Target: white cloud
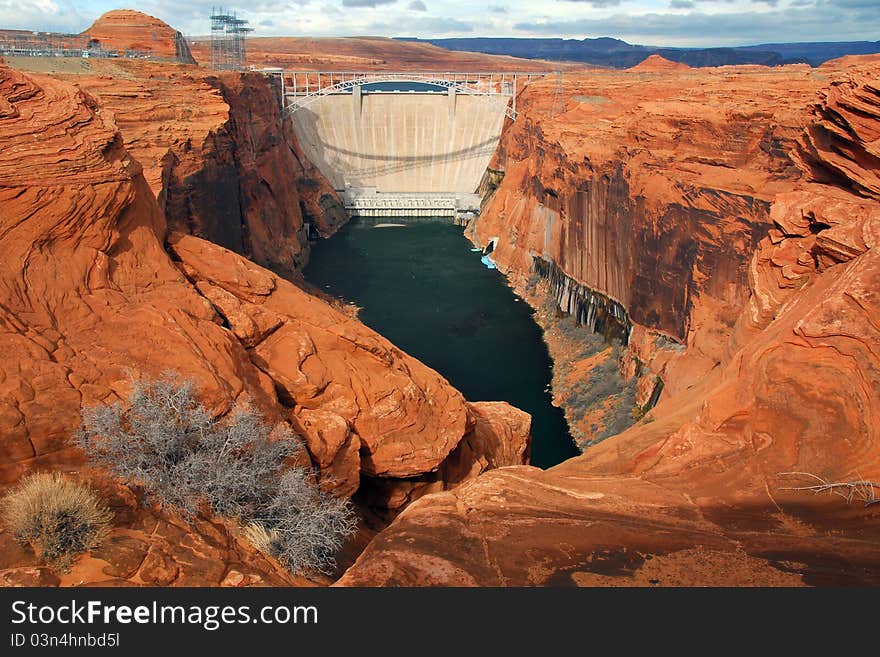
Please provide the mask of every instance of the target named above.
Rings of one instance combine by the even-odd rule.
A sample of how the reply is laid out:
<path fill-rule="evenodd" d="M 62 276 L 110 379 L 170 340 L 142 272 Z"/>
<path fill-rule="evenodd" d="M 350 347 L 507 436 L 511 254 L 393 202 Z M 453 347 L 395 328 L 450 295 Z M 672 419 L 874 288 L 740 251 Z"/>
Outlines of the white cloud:
<path fill-rule="evenodd" d="M 621 0 L 565 0 L 571 2 L 578 2 L 591 5 L 593 7 L 598 8 L 615 7 L 621 5 Z"/>
<path fill-rule="evenodd" d="M 369 24 L 367 28 L 370 34 L 378 34 L 404 36 L 420 36 L 424 34 L 441 35 L 459 35 L 463 33 L 471 33 L 474 29 L 474 25 L 456 18 L 428 17 L 420 17 L 406 20 L 404 25 L 394 23 L 376 22 Z"/>
<path fill-rule="evenodd" d="M 720 45 L 788 41 L 877 39 L 880 34 L 880 0 L 487 0 L 483 3 L 466 0 L 260 0 L 238 4 L 233 0 L 223 4 L 234 8 L 256 28 L 254 36 L 305 35 L 320 36 L 367 35 L 394 36 L 549 36 L 575 38 L 610 36 L 653 45 Z M 118 0 L 0 0 L 0 27 L 80 32 L 103 12 L 119 6 Z M 142 0 L 136 7 L 163 20 L 188 35 L 206 35 L 209 31 L 209 15 L 217 0 Z"/>
<path fill-rule="evenodd" d="M 26 0 L 22 2 L 11 0 L 0 0 L 0 27 L 8 29 L 18 29 L 78 33 L 88 26 L 90 20 L 82 15 L 73 2 L 65 0 Z"/>
<path fill-rule="evenodd" d="M 374 8 L 380 5 L 391 4 L 395 3 L 398 0 L 342 0 L 342 6 L 353 8 L 361 8 L 363 7 Z"/>
<path fill-rule="evenodd" d="M 808 41 L 876 40 L 880 31 L 880 6 L 872 4 L 866 8 L 855 3 L 868 3 L 870 0 L 817 0 L 816 6 L 806 8 L 787 6 L 768 10 L 753 4 L 751 9 L 734 11 L 725 7 L 724 11 L 709 11 L 705 8 L 687 13 L 652 13 L 637 15 L 619 13 L 603 18 L 541 19 L 517 22 L 514 27 L 520 36 L 559 36 L 573 38 L 613 36 L 635 43 L 668 46 L 744 45 L 750 44 Z"/>

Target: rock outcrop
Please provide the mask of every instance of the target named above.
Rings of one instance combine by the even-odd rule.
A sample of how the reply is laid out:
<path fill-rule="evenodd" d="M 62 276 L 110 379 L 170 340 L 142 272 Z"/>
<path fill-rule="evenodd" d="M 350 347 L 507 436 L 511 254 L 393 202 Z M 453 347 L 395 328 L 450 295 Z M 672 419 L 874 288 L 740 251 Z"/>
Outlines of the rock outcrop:
<path fill-rule="evenodd" d="M 573 279 L 621 302 L 633 323 L 627 367 L 666 382 L 659 405 L 633 428 L 552 469 L 503 468 L 448 492 L 419 499 L 378 536 L 339 583 L 350 585 L 507 585 L 880 584 L 880 505 L 865 506 L 880 490 L 866 486 L 851 502 L 829 492 L 816 496 L 807 487 L 820 483 L 880 482 L 880 293 L 880 205 L 877 201 L 877 140 L 880 124 L 879 67 L 868 61 L 813 72 L 803 67 L 658 73 L 633 79 L 626 74 L 597 74 L 568 82 L 569 110 L 554 121 L 543 116 L 552 102 L 552 88 L 536 86 L 525 92 L 523 121 L 509 130 L 498 165 L 506 174 L 476 227 L 481 244 L 495 238 L 494 260 L 515 280 L 527 276 L 534 256 L 554 263 Z"/>
<path fill-rule="evenodd" d="M 175 30 L 161 20 L 135 10 L 123 9 L 109 11 L 98 18 L 82 35 L 106 50 L 113 50 L 121 52 L 134 51 L 143 56 L 189 64 L 196 64 L 185 38 L 181 33 Z"/>
<path fill-rule="evenodd" d="M 645 72 L 683 70 L 687 70 L 692 68 L 686 64 L 669 60 L 657 54 L 653 54 L 634 66 L 630 67 L 629 70 L 635 72 Z"/>
<path fill-rule="evenodd" d="M 217 75 L 184 67 L 137 62 L 112 63 L 104 75 L 98 63 L 93 74 L 66 77 L 90 93 L 120 128 L 126 148 L 144 167 L 145 176 L 172 230 L 192 233 L 234 251 L 275 270 L 290 273 L 302 265 L 308 257 L 309 225 L 323 235 L 331 234 L 348 219 L 337 196 L 324 177 L 303 156 L 288 123 L 282 123 L 277 92 L 262 75 L 231 73 Z"/>
<path fill-rule="evenodd" d="M 814 108 L 815 122 L 810 125 L 803 140 L 804 152 L 803 159 L 815 181 L 839 186 L 874 199 L 880 199 L 880 127 L 878 123 L 880 86 L 876 76 L 877 65 L 869 66 L 862 65 L 835 79 L 830 86 L 822 91 L 821 100 Z M 880 64 L 880 57 L 867 58 Z M 860 58 L 844 58 L 848 61 Z"/>
<path fill-rule="evenodd" d="M 226 324 L 243 349 L 257 379 L 264 380 L 265 393 L 293 412 L 288 417 L 305 439 L 313 459 L 345 497 L 358 490 L 360 475 L 384 478 L 408 478 L 435 470 L 461 441 L 471 420 L 463 397 L 433 371 L 392 346 L 387 340 L 296 286 L 211 243 L 190 236 L 172 235 L 168 247 L 189 279 L 213 311 L 216 324 Z"/>
<path fill-rule="evenodd" d="M 646 70 L 565 75 L 566 111 L 552 118 L 554 80 L 533 84 L 519 98 L 520 117 L 507 131 L 486 185 L 493 188 L 473 235 L 517 286 L 541 268 L 565 287 L 564 306 L 627 343 L 621 372 L 636 379 L 638 403 L 660 401 L 636 426 L 545 472 L 527 466 L 529 417 L 505 404 L 468 403 L 438 375 L 338 310 L 235 252 L 285 270 L 302 261 L 298 234 L 304 216 L 326 216 L 326 190 L 279 127 L 271 88 L 249 75 L 209 76 L 178 65 L 103 62 L 110 77 L 69 82 L 0 68 L 0 409 L 0 489 L 34 469 L 64 470 L 97 486 L 117 514 L 111 538 L 64 574 L 50 572 L 5 532 L 0 532 L 0 584 L 238 585 L 303 583 L 236 538 L 234 528 L 215 518 L 191 523 L 140 504 L 132 491 L 85 466 L 69 439 L 83 405 L 125 398 L 132 376 L 155 375 L 170 367 L 196 380 L 205 402 L 218 416 L 245 398 L 273 421 L 290 423 L 303 436 L 323 487 L 354 498 L 374 530 L 383 528 L 338 583 L 347 585 L 737 585 L 880 584 L 880 504 L 867 505 L 880 478 L 880 255 L 880 90 L 877 58 L 848 58 L 821 67 L 677 69 L 655 61 Z M 807 489 L 819 481 L 852 483 L 853 502 Z M 235 200 L 240 212 L 217 222 L 213 216 Z M 225 187 L 241 179 L 234 200 Z"/>
<path fill-rule="evenodd" d="M 38 561 L 31 550 L 21 546 L 6 528 L 0 529 L 0 586 L 315 586 L 309 579 L 288 574 L 272 559 L 265 556 L 245 541 L 237 538 L 237 531 L 228 521 L 201 519 L 186 521 L 174 514 L 144 507 L 131 490 L 98 472 L 85 471 L 78 474 L 97 490 L 113 512 L 113 526 L 109 536 L 97 548 L 75 560 L 68 572 L 53 571 Z"/>
<path fill-rule="evenodd" d="M 806 68 L 795 67 L 784 75 L 759 67 L 736 67 L 729 70 L 684 71 L 641 77 L 628 73 L 599 73 L 565 77 L 567 111 L 555 120 L 548 120 L 553 97 L 552 80 L 531 85 L 518 103 L 523 115 L 506 133 L 494 168 L 504 168 L 504 182 L 490 200 L 476 228 L 481 245 L 499 237 L 492 256 L 499 268 L 517 274 L 532 271 L 535 256 L 554 262 L 567 276 L 623 305 L 633 322 L 653 328 L 681 341 L 687 333 L 695 296 L 702 291 L 726 298 L 729 305 L 741 305 L 746 295 L 746 261 L 769 228 L 769 201 L 801 174 L 789 157 L 803 126 L 803 111 L 821 85 Z M 762 102 L 754 100 L 754 88 L 762 88 Z"/>
<path fill-rule="evenodd" d="M 412 500 L 430 486 L 413 481 L 436 472 L 454 472 L 440 490 L 492 466 L 524 462 L 528 437 L 528 417 L 505 405 L 473 408 L 442 377 L 396 348 L 374 332 L 286 280 L 220 246 L 191 235 L 169 233 L 163 213 L 111 117 L 95 98 L 66 82 L 0 67 L 0 235 L 4 248 L 0 276 L 0 485 L 9 485 L 31 470 L 62 469 L 92 478 L 70 436 L 79 423 L 80 407 L 126 398 L 133 377 L 154 376 L 170 368 L 195 381 L 205 404 L 218 416 L 246 399 L 273 422 L 287 422 L 302 434 L 322 485 L 340 495 L 369 494 L 360 480 L 381 482 L 383 496 L 400 484 Z M 277 583 L 294 581 L 265 558 L 242 546 L 219 522 L 189 526 L 167 514 L 141 508 L 128 499 L 110 541 L 101 554 L 93 554 L 60 583 L 93 583 L 115 578 L 131 583 L 174 584 Z M 8 547 L 3 576 L 9 582 L 49 582 L 29 557 Z M 131 492 L 108 482 L 117 497 Z"/>

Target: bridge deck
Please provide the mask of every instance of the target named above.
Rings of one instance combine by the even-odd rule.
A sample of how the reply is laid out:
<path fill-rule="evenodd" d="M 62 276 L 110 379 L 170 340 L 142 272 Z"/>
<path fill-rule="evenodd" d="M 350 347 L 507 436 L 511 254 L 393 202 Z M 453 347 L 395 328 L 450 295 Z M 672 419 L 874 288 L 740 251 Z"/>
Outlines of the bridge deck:
<path fill-rule="evenodd" d="M 539 79 L 551 74 L 551 72 L 471 72 L 437 71 L 312 71 L 281 70 L 281 74 L 287 92 L 297 94 L 316 93 L 327 87 L 332 87 L 342 83 L 358 80 L 368 81 L 372 78 L 383 80 L 420 80 L 452 83 L 488 91 L 492 89 L 496 93 L 504 93 L 508 94 L 518 92 L 519 88 L 535 79 Z M 278 74 L 276 69 L 271 72 Z"/>

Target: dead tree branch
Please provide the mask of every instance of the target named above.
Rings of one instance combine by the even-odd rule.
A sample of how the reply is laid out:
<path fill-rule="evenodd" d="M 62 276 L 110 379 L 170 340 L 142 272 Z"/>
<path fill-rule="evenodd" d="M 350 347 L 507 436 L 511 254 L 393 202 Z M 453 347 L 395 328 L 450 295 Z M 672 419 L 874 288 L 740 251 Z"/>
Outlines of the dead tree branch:
<path fill-rule="evenodd" d="M 812 473 L 804 472 L 780 472 L 779 476 L 799 476 L 808 477 L 819 483 L 811 485 L 795 487 L 785 487 L 781 490 L 804 491 L 810 491 L 816 494 L 826 492 L 837 495 L 845 499 L 847 503 L 851 503 L 855 500 L 861 501 L 867 507 L 879 502 L 878 492 L 880 487 L 877 483 L 861 478 L 852 481 L 832 482 Z"/>

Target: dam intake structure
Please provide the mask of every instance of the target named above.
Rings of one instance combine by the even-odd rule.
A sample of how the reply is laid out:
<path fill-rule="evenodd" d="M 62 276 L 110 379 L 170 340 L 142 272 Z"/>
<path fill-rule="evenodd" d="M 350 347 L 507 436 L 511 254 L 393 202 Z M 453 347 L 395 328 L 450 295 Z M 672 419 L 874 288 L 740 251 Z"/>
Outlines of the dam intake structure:
<path fill-rule="evenodd" d="M 498 144 L 505 119 L 516 118 L 516 94 L 530 81 L 544 77 L 545 73 L 488 73 L 296 71 L 269 68 L 263 72 L 279 76 L 286 117 L 291 115 L 294 131 L 307 157 L 333 185 L 351 216 L 432 216 L 465 219 L 479 213 L 481 197 L 476 191 Z"/>

